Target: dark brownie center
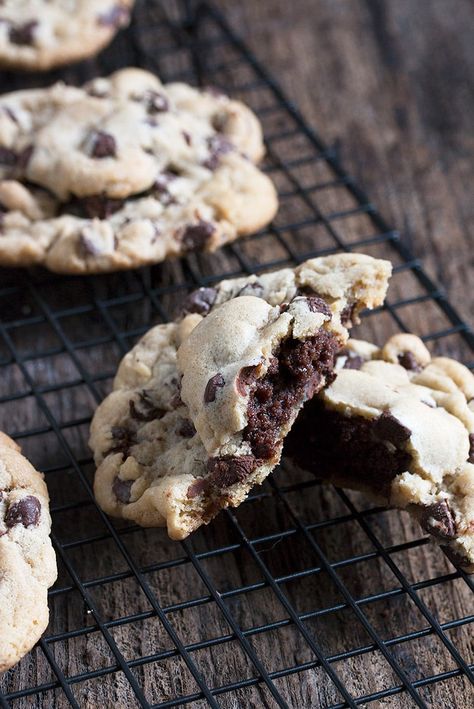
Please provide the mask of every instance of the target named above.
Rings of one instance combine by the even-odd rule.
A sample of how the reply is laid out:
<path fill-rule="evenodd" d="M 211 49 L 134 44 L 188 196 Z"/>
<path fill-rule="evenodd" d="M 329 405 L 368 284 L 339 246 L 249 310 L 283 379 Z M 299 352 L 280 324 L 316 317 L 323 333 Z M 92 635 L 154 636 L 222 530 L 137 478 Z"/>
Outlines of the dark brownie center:
<path fill-rule="evenodd" d="M 379 419 L 369 419 L 359 416 L 346 417 L 339 413 L 326 408 L 321 400 L 315 399 L 306 404 L 285 441 L 285 453 L 303 468 L 312 472 L 319 478 L 326 480 L 345 481 L 353 481 L 355 486 L 367 487 L 375 493 L 388 496 L 391 481 L 399 474 L 408 469 L 411 457 L 403 448 L 404 441 L 409 434 L 408 430 L 387 414 Z"/>
<path fill-rule="evenodd" d="M 315 335 L 303 341 L 292 339 L 285 340 L 276 352 L 264 377 L 260 378 L 251 386 L 251 392 L 247 410 L 248 423 L 243 434 L 244 440 L 249 442 L 253 454 L 259 459 L 269 459 L 275 454 L 280 437 L 281 428 L 288 423 L 294 412 L 295 408 L 300 406 L 303 401 L 312 397 L 320 387 L 324 377 L 327 383 L 332 381 L 334 364 L 338 346 L 335 336 L 322 329 Z"/>

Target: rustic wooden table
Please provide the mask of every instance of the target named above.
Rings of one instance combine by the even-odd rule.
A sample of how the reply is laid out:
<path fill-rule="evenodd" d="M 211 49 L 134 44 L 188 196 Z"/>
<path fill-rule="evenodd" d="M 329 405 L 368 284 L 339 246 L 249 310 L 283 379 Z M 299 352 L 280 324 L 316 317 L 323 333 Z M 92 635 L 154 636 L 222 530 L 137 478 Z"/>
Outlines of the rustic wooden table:
<path fill-rule="evenodd" d="M 257 675 L 189 555 L 193 550 L 239 627 L 247 630 L 248 641 L 289 706 L 299 709 L 335 705 L 342 699 L 261 571 L 264 564 L 305 623 L 306 628 L 349 691 L 358 697 L 400 685 L 400 680 L 327 573 L 320 573 L 314 551 L 280 497 L 266 484 L 261 499 L 238 509 L 239 536 L 229 515 L 194 535 L 187 548 L 170 542 L 162 530 L 139 530 L 114 523 L 126 551 L 143 574 L 139 577 L 131 569 L 90 500 L 79 474 L 91 481 L 93 473 L 87 450 L 87 422 L 97 400 L 110 389 L 111 377 L 121 354 L 157 316 L 152 302 L 133 299 L 137 286 L 156 287 L 188 276 L 180 263 L 154 269 L 151 276 L 128 274 L 102 279 L 52 282 L 35 276 L 33 290 L 14 291 L 16 277 L 3 274 L 12 295 L 2 293 L 0 315 L 25 366 L 8 363 L 9 346 L 1 349 L 0 395 L 19 397 L 0 409 L 0 425 L 9 432 L 34 431 L 19 439 L 36 466 L 46 469 L 54 511 L 54 534 L 62 549 L 59 580 L 51 599 L 52 614 L 47 646 L 35 650 L 0 682 L 1 691 L 13 692 L 44 685 L 44 692 L 10 702 L 12 707 L 64 708 L 69 705 L 43 652 L 47 647 L 59 669 L 72 679 L 71 690 L 80 708 L 139 706 L 135 697 L 97 623 L 108 630 L 112 643 L 128 662 L 150 705 L 199 691 L 145 595 L 143 580 L 167 613 L 168 619 L 186 646 L 195 643 L 191 655 L 209 686 L 218 687 Z M 472 183 L 474 176 L 472 120 L 474 115 L 474 6 L 470 0 L 364 0 L 239 0 L 220 0 L 221 9 L 326 141 L 337 145 L 345 165 L 364 184 L 374 202 L 449 295 L 459 312 L 472 322 L 474 296 Z M 428 706 L 467 709 L 473 705 L 472 685 L 454 672 L 457 664 L 341 496 L 308 481 L 306 491 L 284 493 L 297 518 L 313 524 L 336 517 L 338 524 L 315 526 L 311 533 L 376 633 L 389 642 L 389 652 L 411 681 L 447 672 L 442 682 L 421 684 L 417 690 Z M 474 650 L 469 621 L 474 611 L 471 588 L 442 555 L 420 540 L 420 531 L 406 517 L 393 511 L 377 511 L 361 518 L 385 548 L 416 594 L 443 627 L 448 639 L 467 662 L 474 663 Z M 247 687 L 216 697 L 223 708 L 277 706 L 265 684 L 249 682 Z M 446 326 L 435 307 L 430 304 L 403 309 L 408 328 L 425 334 Z M 472 356 L 457 335 L 436 340 L 434 349 L 468 359 Z M 381 342 L 395 327 L 383 314 L 360 329 Z M 404 709 L 416 705 L 406 693 L 389 693 L 370 705 Z M 207 273 L 236 266 L 223 254 L 193 263 Z M 247 258 L 271 259 L 273 242 L 245 246 Z M 416 285 L 395 278 L 390 297 L 416 295 Z M 84 307 L 83 313 L 59 319 L 45 313 L 44 304 L 53 309 Z M 286 533 L 262 544 L 254 543 L 254 557 L 242 539 L 256 539 L 286 529 Z M 296 482 L 284 469 L 275 476 L 280 489 Z M 345 235 L 361 235 L 358 223 L 345 220 Z M 28 390 L 39 387 L 45 407 L 42 412 Z M 282 669 L 308 662 L 307 671 L 278 674 Z M 127 304 L 112 305 L 115 292 L 130 294 Z M 335 210 L 334 195 L 318 196 L 319 203 Z M 32 317 L 32 326 L 17 328 L 11 323 L 23 317 Z M 349 498 L 362 511 L 372 506 L 357 495 Z M 303 238 L 320 247 L 316 228 Z M 23 353 L 49 349 L 51 354 L 35 358 Z M 48 410 L 60 423 L 60 431 L 52 430 Z M 67 334 L 73 350 L 65 351 L 61 340 Z M 162 299 L 172 313 L 177 298 Z M 222 639 L 200 649 L 199 643 L 214 637 Z M 258 626 L 274 622 L 273 629 L 258 633 Z M 82 346 L 85 339 L 98 338 L 92 348 Z M 190 706 L 203 708 L 207 703 L 197 699 Z M 229 545 L 228 551 L 218 554 L 208 552 Z M 288 215 L 282 204 L 282 224 Z M 108 376 L 94 378 L 106 368 Z M 343 653 L 359 647 L 349 658 Z"/>

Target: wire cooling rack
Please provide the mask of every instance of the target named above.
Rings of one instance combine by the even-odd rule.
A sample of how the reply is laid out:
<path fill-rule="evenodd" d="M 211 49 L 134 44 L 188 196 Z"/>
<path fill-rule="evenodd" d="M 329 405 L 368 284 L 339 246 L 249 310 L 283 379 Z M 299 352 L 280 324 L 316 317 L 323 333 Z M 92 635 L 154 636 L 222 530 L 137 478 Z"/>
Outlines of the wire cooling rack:
<path fill-rule="evenodd" d="M 271 227 L 212 256 L 191 256 L 184 260 L 132 272 L 87 278 L 64 278 L 41 271 L 3 271 L 0 292 L 0 398 L 2 427 L 15 436 L 35 465 L 45 471 L 52 501 L 53 539 L 59 562 L 59 580 L 50 593 L 51 623 L 39 646 L 0 680 L 0 707 L 255 707 L 456 706 L 455 697 L 472 697 L 472 580 L 452 566 L 402 514 L 371 506 L 359 495 L 320 486 L 311 476 L 293 477 L 282 467 L 236 511 L 228 511 L 180 545 L 169 540 L 163 530 L 147 530 L 107 518 L 95 504 L 91 489 L 93 466 L 86 443 L 91 412 L 109 389 L 119 359 L 151 325 L 172 317 L 187 290 L 226 277 L 294 264 L 312 256 L 349 248 L 392 259 L 396 268 L 387 306 L 366 318 L 357 334 L 379 339 L 399 330 L 416 330 L 439 351 L 470 357 L 473 336 L 438 288 L 338 162 L 336 151 L 321 141 L 211 4 L 168 3 L 166 18 L 156 2 L 138 3 L 132 25 L 95 61 L 44 76 L 4 76 L 2 90 L 49 83 L 58 77 L 77 83 L 126 65 L 141 65 L 168 79 L 215 85 L 248 102 L 265 125 L 268 151 L 264 167 L 279 186 L 280 213 Z"/>

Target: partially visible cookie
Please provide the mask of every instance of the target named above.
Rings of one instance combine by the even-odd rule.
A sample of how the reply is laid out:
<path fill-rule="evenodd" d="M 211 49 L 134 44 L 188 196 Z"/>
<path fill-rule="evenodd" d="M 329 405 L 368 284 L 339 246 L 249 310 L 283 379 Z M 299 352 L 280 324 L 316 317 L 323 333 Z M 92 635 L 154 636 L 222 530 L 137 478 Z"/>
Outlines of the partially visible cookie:
<path fill-rule="evenodd" d="M 91 56 L 97 53 L 112 40 L 118 29 L 128 24 L 134 0 L 3 0 L 0 4 L 0 66 L 35 71 L 47 70 L 57 66 L 77 61 Z"/>
<path fill-rule="evenodd" d="M 212 251 L 242 235 L 252 233 L 267 224 L 276 213 L 277 199 L 272 181 L 255 166 L 264 153 L 261 128 L 257 118 L 245 105 L 226 96 L 176 83 L 164 86 L 157 77 L 143 70 L 128 68 L 78 88 L 59 83 L 45 89 L 16 92 L 0 96 L 0 264 L 10 266 L 43 265 L 51 270 L 66 273 L 90 273 L 132 268 L 195 251 Z"/>
<path fill-rule="evenodd" d="M 472 572 L 474 568 L 474 376 L 464 365 L 449 358 L 432 357 L 421 340 L 414 335 L 402 334 L 391 337 L 381 349 L 367 342 L 351 340 L 338 358 L 338 376 L 332 385 L 306 405 L 286 441 L 285 454 L 300 467 L 309 470 L 324 481 L 366 492 L 388 504 L 407 510 L 446 551 L 453 562 Z"/>
<path fill-rule="evenodd" d="M 360 309 L 382 304 L 391 270 L 389 263 L 355 253 L 310 260 L 296 268 L 224 282 L 211 289 L 199 289 L 186 300 L 183 320 L 152 328 L 122 361 L 114 383 L 114 391 L 102 402 L 92 421 L 90 442 L 97 466 L 94 489 L 99 504 L 107 513 L 133 520 L 144 526 L 167 526 L 170 537 L 179 540 L 210 520 L 224 507 L 240 505 L 254 485 L 262 482 L 279 460 L 282 442 L 303 402 L 331 380 L 337 350 L 347 339 L 347 326 L 357 319 Z"/>
<path fill-rule="evenodd" d="M 57 573 L 55 556 L 49 536 L 51 527 L 48 492 L 41 473 L 37 472 L 21 453 L 19 448 L 6 434 L 0 433 L 0 646 L 0 672 L 5 671 L 21 659 L 36 643 L 48 625 L 49 613 L 46 592 L 56 579 Z"/>

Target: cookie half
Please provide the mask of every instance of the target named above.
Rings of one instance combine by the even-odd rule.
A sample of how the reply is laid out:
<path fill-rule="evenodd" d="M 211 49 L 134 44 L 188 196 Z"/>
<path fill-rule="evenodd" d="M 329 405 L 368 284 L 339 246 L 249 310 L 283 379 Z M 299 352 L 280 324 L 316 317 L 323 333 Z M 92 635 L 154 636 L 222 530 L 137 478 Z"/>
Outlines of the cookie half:
<path fill-rule="evenodd" d="M 471 573 L 474 569 L 474 376 L 465 366 L 449 358 L 432 357 L 420 339 L 412 334 L 393 335 L 381 350 L 368 342 L 351 340 L 338 358 L 338 374 L 335 382 L 305 406 L 285 443 L 285 455 L 300 467 L 313 473 L 324 481 L 348 488 L 366 492 L 379 501 L 408 511 L 446 552 L 453 562 Z"/>
<path fill-rule="evenodd" d="M 279 461 L 283 440 L 302 404 L 333 379 L 336 352 L 347 339 L 347 328 L 362 308 L 379 306 L 384 299 L 391 264 L 355 253 L 310 260 L 295 269 L 286 269 L 268 274 L 223 282 L 214 288 L 196 291 L 185 302 L 186 315 L 180 321 L 152 328 L 122 361 L 114 383 L 114 390 L 99 407 L 92 421 L 90 444 L 96 459 L 95 493 L 101 507 L 110 514 L 133 520 L 144 526 L 167 526 L 170 537 L 179 540 L 213 518 L 223 507 L 240 505 L 255 484 L 261 483 Z"/>
<path fill-rule="evenodd" d="M 128 25 L 134 0 L 3 0 L 0 4 L 0 65 L 7 68 L 35 71 L 44 71 L 60 65 L 71 63 L 94 55 L 110 42 L 120 28 Z"/>
<path fill-rule="evenodd" d="M 21 659 L 37 642 L 48 625 L 49 617 L 47 591 L 57 578 L 56 558 L 49 536 L 51 527 L 48 492 L 41 473 L 37 472 L 21 453 L 19 448 L 6 434 L 0 433 L 0 647 L 0 672 L 5 671 Z"/>
<path fill-rule="evenodd" d="M 11 93 L 0 96 L 0 264 L 8 266 L 42 265 L 54 271 L 65 273 L 93 273 L 138 267 L 196 251 L 212 251 L 242 235 L 251 233 L 269 223 L 277 209 L 277 196 L 271 180 L 255 166 L 264 153 L 261 128 L 257 118 L 245 105 L 215 92 L 201 91 L 181 83 L 162 85 L 157 77 L 140 69 L 120 70 L 107 79 L 97 79 L 79 89 L 59 83 L 49 88 Z"/>

